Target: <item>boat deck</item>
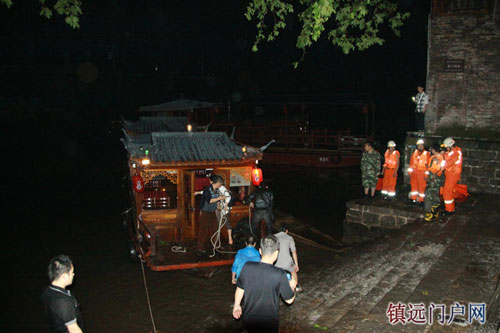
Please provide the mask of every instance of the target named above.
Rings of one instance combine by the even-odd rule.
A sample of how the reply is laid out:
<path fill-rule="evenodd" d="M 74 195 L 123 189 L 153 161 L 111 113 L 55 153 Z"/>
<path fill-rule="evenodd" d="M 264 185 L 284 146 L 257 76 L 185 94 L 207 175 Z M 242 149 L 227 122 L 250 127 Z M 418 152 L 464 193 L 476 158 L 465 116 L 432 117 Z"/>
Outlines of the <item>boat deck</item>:
<path fill-rule="evenodd" d="M 229 265 L 233 263 L 236 252 L 236 250 L 226 245 L 219 251 L 226 251 L 230 253 L 221 253 L 216 251 L 214 256 L 212 257 L 213 252 L 211 248 L 205 252 L 202 252 L 197 249 L 197 244 L 195 240 L 186 240 L 184 241 L 175 241 L 161 242 L 158 246 L 157 251 L 155 256 L 146 258 L 146 262 L 151 269 L 155 271 L 159 271 L 183 269 Z"/>

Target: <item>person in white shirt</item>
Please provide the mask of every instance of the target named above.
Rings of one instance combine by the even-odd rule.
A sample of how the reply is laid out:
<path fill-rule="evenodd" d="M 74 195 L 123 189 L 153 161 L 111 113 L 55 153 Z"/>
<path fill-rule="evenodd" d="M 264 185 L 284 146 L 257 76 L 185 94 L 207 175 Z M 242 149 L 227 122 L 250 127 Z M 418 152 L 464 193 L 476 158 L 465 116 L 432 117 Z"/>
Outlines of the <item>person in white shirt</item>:
<path fill-rule="evenodd" d="M 429 96 L 425 93 L 423 84 L 416 87 L 418 92 L 417 95 L 412 98 L 413 101 L 416 105 L 415 109 L 416 123 L 416 127 L 417 131 L 424 131 L 425 127 L 425 115 L 429 102 Z"/>

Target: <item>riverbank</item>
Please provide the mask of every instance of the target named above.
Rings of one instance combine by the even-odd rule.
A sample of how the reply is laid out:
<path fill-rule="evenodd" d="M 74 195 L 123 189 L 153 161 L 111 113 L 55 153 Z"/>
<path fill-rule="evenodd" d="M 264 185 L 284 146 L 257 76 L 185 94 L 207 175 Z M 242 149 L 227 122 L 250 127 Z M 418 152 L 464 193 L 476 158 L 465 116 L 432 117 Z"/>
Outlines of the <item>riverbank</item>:
<path fill-rule="evenodd" d="M 384 332 L 469 332 L 474 331 L 497 332 L 499 319 L 498 301 L 493 298 L 500 274 L 500 196 L 474 196 L 458 207 L 457 213 L 450 218 L 439 223 L 416 222 L 401 229 L 390 232 L 375 241 L 343 255 L 338 261 L 329 263 L 312 274 L 305 274 L 301 276 L 304 293 L 300 294 L 294 306 L 283 311 L 282 325 L 292 331 L 310 331 L 314 328 L 321 328 L 329 331 Z M 389 302 L 407 304 L 445 304 L 448 308 L 456 302 L 467 307 L 469 303 L 485 303 L 489 320 L 484 326 L 474 321 L 472 326 L 459 319 L 468 320 L 467 316 L 458 316 L 455 324 L 441 325 L 435 316 L 433 324 L 417 325 L 413 323 L 389 325 L 387 311 Z"/>

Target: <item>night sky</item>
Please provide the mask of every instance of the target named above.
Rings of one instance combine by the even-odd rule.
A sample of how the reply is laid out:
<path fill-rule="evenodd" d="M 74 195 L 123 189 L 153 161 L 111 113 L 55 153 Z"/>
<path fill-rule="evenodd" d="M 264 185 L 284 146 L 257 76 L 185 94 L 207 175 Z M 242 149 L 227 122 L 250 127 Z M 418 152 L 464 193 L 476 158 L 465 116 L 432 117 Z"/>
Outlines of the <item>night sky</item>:
<path fill-rule="evenodd" d="M 36 3 L 25 4 L 18 0 L 11 9 L 0 7 L 2 50 L 1 57 L 2 75 L 0 95 L 0 104 L 3 110 L 108 110 L 120 113 L 136 110 L 138 106 L 158 103 L 181 97 L 224 102 L 236 92 L 242 97 L 241 103 L 265 101 L 285 103 L 292 101 L 337 101 L 339 96 L 347 96 L 347 100 L 363 96 L 376 102 L 378 122 L 397 117 L 402 118 L 396 125 L 409 127 L 409 119 L 413 110 L 408 98 L 414 93 L 416 84 L 425 81 L 427 42 L 427 16 L 429 12 L 429 1 L 401 1 L 402 9 L 412 13 L 402 31 L 401 39 L 385 31 L 386 42 L 384 46 L 345 55 L 324 38 L 309 49 L 298 69 L 293 69 L 292 63 L 301 58 L 301 51 L 295 48 L 296 36 L 299 28 L 297 19 L 289 16 L 287 28 L 275 42 L 262 44 L 258 53 L 250 52 L 256 31 L 253 22 L 248 22 L 244 16 L 247 1 L 217 1 L 217 5 L 204 1 L 116 1 L 84 1 L 79 29 L 73 30 L 59 16 L 49 20 L 39 16 Z M 268 106 L 268 113 L 274 109 Z"/>

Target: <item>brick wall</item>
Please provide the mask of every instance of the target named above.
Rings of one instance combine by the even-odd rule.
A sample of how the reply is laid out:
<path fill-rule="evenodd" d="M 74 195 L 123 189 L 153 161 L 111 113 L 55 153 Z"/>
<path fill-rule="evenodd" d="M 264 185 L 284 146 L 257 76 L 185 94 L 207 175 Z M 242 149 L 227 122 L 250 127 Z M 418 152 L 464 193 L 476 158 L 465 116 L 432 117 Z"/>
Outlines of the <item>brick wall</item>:
<path fill-rule="evenodd" d="M 500 194 L 500 141 L 470 138 L 455 138 L 456 144 L 462 149 L 463 155 L 463 165 L 461 179 L 460 183 L 467 185 L 469 192 L 475 193 Z M 421 137 L 416 133 L 409 132 L 405 143 L 404 162 L 404 170 L 408 169 L 409 157 L 416 148 L 416 140 Z M 422 138 L 424 138 L 426 148 L 435 143 L 442 143 L 444 137 L 434 136 L 427 136 Z M 405 183 L 409 184 L 409 178 L 404 171 Z"/>
<path fill-rule="evenodd" d="M 426 131 L 431 134 L 439 133 L 439 129 L 452 128 L 459 131 L 468 131 L 480 129 L 491 129 L 497 131 L 500 127 L 500 19 L 487 11 L 462 11 L 433 14 L 430 20 L 429 51 L 429 66 L 426 86 L 430 99 L 430 103 L 426 116 Z M 450 68 L 446 68 L 446 64 L 455 61 L 463 64 L 463 69 L 455 67 L 456 72 L 450 72 Z"/>

